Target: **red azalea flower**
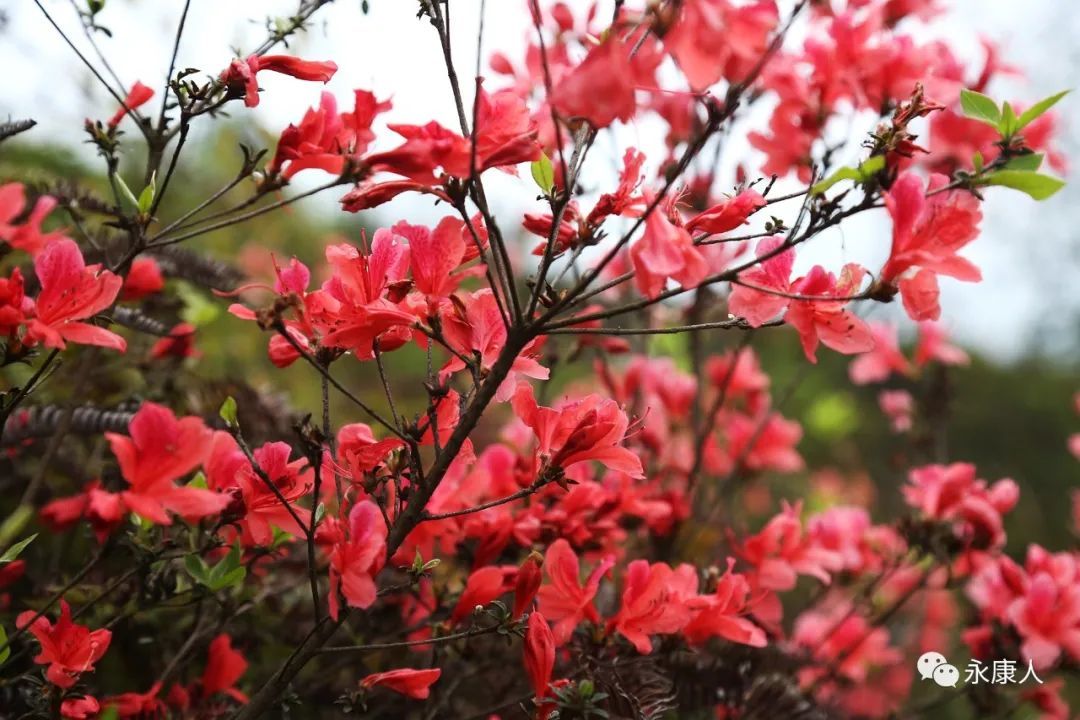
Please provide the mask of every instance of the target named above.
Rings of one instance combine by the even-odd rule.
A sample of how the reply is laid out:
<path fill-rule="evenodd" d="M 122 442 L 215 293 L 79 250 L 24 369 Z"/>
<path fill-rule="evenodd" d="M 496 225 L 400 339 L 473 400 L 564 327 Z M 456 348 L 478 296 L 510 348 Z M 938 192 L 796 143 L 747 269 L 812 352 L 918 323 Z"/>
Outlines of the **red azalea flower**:
<path fill-rule="evenodd" d="M 166 710 L 165 704 L 158 696 L 161 689 L 161 683 L 154 683 L 146 693 L 129 692 L 114 696 L 106 697 L 101 703 L 107 708 L 115 708 L 119 718 L 148 718 L 160 717 Z"/>
<path fill-rule="evenodd" d="M 196 330 L 195 326 L 188 323 L 179 323 L 170 330 L 169 336 L 157 340 L 151 348 L 150 356 L 155 359 L 161 359 L 166 357 L 183 358 L 199 358 L 203 354 L 195 347 L 195 336 Z"/>
<path fill-rule="evenodd" d="M 487 566 L 472 572 L 467 579 L 465 587 L 451 615 L 451 623 L 457 623 L 468 617 L 476 607 L 483 607 L 503 594 L 508 588 L 507 578 L 508 569 L 496 566 Z"/>
<path fill-rule="evenodd" d="M 852 262 L 844 266 L 839 278 L 817 265 L 804 276 L 794 281 L 789 280 L 796 254 L 790 249 L 776 252 L 784 243 L 780 237 L 761 240 L 757 247 L 757 257 L 766 259 L 739 274 L 739 282 L 733 287 L 729 300 L 729 309 L 732 314 L 742 317 L 755 327 L 764 324 L 786 309 L 784 320 L 798 331 L 804 352 L 809 361 L 816 363 L 816 347 L 822 343 L 838 352 L 849 354 L 869 351 L 875 346 L 869 325 L 846 308 L 847 298 L 858 292 L 865 270 Z"/>
<path fill-rule="evenodd" d="M 267 546 L 273 543 L 273 527 L 299 537 L 305 533 L 291 513 L 251 465 L 245 462 L 234 480 L 242 495 L 245 513 L 241 523 L 245 543 Z M 309 493 L 314 481 L 314 470 L 310 467 L 306 458 L 300 458 L 290 463 L 291 446 L 283 442 L 272 442 L 255 449 L 252 454 L 260 470 L 275 486 L 294 512 L 302 517 L 307 512 L 296 503 Z"/>
<path fill-rule="evenodd" d="M 33 313 L 34 307 L 33 301 L 25 295 L 25 285 L 21 270 L 17 267 L 12 270 L 10 278 L 0 278 L 0 337 L 13 338 L 21 327 L 28 322 Z"/>
<path fill-rule="evenodd" d="M 349 514 L 348 523 L 348 536 L 336 541 L 330 554 L 330 614 L 334 619 L 338 619 L 339 607 L 338 595 L 339 589 L 349 606 L 364 609 L 371 606 L 376 598 L 375 577 L 384 565 L 386 550 L 386 526 L 377 505 L 368 499 L 355 504 Z"/>
<path fill-rule="evenodd" d="M 688 605 L 696 611 L 695 617 L 681 630 L 689 643 L 698 645 L 713 637 L 719 637 L 732 642 L 758 647 L 766 646 L 766 637 L 764 631 L 744 616 L 750 611 L 750 586 L 745 577 L 732 571 L 734 561 L 729 557 L 727 571 L 717 581 L 715 592 L 711 595 L 698 596 L 689 601 Z"/>
<path fill-rule="evenodd" d="M 46 678 L 56 686 L 66 689 L 73 686 L 81 673 L 94 671 L 94 664 L 107 652 L 111 639 L 111 631 L 104 629 L 91 631 L 88 627 L 72 623 L 70 608 L 65 600 L 60 599 L 61 614 L 55 625 L 42 615 L 31 622 L 36 613 L 32 611 L 22 612 L 15 621 L 18 628 L 27 627 L 29 632 L 40 642 L 41 651 L 33 660 L 38 664 L 47 665 Z"/>
<path fill-rule="evenodd" d="M 946 275 L 963 281 L 976 282 L 981 281 L 981 273 L 971 262 L 957 255 L 960 249 L 977 237 L 981 213 L 978 198 L 964 191 L 939 192 L 928 197 L 919 176 L 909 172 L 902 175 L 885 195 L 885 202 L 894 224 L 891 253 L 880 274 L 879 282 L 888 284 L 898 281 L 905 307 L 914 320 L 937 320 L 940 313 L 937 303 L 937 274 Z M 948 177 L 933 174 L 928 190 L 932 192 L 948 184 Z M 904 274 L 913 268 L 920 268 L 914 278 Z"/>
<path fill-rule="evenodd" d="M 756 581 L 763 587 L 771 590 L 784 591 L 794 588 L 799 575 L 810 575 L 827 585 L 831 580 L 831 573 L 841 568 L 843 560 L 839 554 L 823 547 L 812 537 L 804 533 L 800 517 L 801 503 L 791 506 L 785 502 L 782 512 L 773 517 L 760 532 L 746 539 L 740 549 L 740 553 L 747 562 L 756 568 Z"/>
<path fill-rule="evenodd" d="M 122 105 L 107 123 L 110 128 L 117 127 L 129 111 L 133 111 L 147 102 L 155 95 L 154 90 L 138 81 L 137 80 L 124 100 Z"/>
<path fill-rule="evenodd" d="M 544 467 L 555 467 L 565 470 L 580 462 L 596 461 L 611 470 L 639 478 L 644 476 L 640 458 L 630 450 L 620 445 L 626 433 L 628 422 L 626 415 L 614 401 L 594 394 L 565 404 L 557 409 L 537 405 L 531 386 L 522 382 L 514 393 L 512 404 L 515 412 L 522 421 L 533 430 L 538 444 L 537 451 Z"/>
<path fill-rule="evenodd" d="M 601 579 L 615 564 L 614 556 L 607 556 L 595 567 L 583 585 L 581 581 L 578 558 L 566 540 L 560 538 L 551 544 L 546 553 L 544 567 L 549 583 L 541 587 L 538 593 L 539 607 L 544 616 L 554 621 L 553 634 L 557 645 L 561 646 L 567 642 L 577 625 L 584 620 L 599 622 L 599 616 L 593 603 Z"/>
<path fill-rule="evenodd" d="M 767 204 L 764 198 L 753 189 L 746 189 L 731 198 L 711 207 L 692 218 L 686 225 L 686 229 L 692 232 L 701 231 L 710 234 L 717 234 L 727 232 L 747 223 L 749 216 Z"/>
<path fill-rule="evenodd" d="M 70 720 L 92 720 L 96 718 L 101 708 L 100 703 L 92 696 L 87 695 L 83 696 L 66 698 L 61 702 L 60 711 L 61 717 Z"/>
<path fill-rule="evenodd" d="M 583 62 L 567 74 L 553 89 L 551 102 L 558 112 L 569 118 L 583 118 L 596 128 L 605 128 L 617 120 L 628 120 L 634 115 L 636 108 L 634 79 L 629 56 L 630 48 L 613 34 L 607 41 L 593 48 Z"/>
<path fill-rule="evenodd" d="M 368 675 L 360 681 L 360 688 L 368 689 L 378 686 L 382 686 L 408 697 L 419 700 L 427 699 L 430 694 L 430 686 L 436 682 L 441 675 L 441 669 L 419 669 L 404 668 Z"/>
<path fill-rule="evenodd" d="M 337 65 L 331 61 L 306 61 L 293 56 L 279 55 L 268 55 L 264 56 L 252 55 L 244 59 L 235 59 L 220 76 L 220 81 L 229 88 L 230 93 L 244 97 L 246 107 L 256 107 L 259 103 L 259 91 L 256 74 L 264 70 L 283 74 L 307 81 L 328 82 L 337 71 Z"/>
<path fill-rule="evenodd" d="M 42 508 L 39 514 L 41 521 L 53 531 L 62 531 L 72 526 L 81 519 L 85 518 L 91 525 L 99 541 L 103 542 L 122 522 L 127 511 L 121 493 L 112 493 L 102 489 L 100 480 L 93 480 L 86 485 L 81 494 L 51 501 Z"/>
<path fill-rule="evenodd" d="M 512 617 L 520 617 L 530 608 L 542 582 L 542 573 L 541 568 L 543 561 L 543 556 L 534 551 L 527 557 L 518 570 L 514 582 L 514 602 L 512 612 Z"/>
<path fill-rule="evenodd" d="M 234 686 L 248 668 L 248 663 L 242 654 L 232 647 L 230 635 L 222 632 L 212 640 L 209 646 L 207 663 L 200 681 L 202 696 L 208 698 L 218 693 L 225 693 L 239 702 L 246 703 L 249 698 Z"/>
<path fill-rule="evenodd" d="M 670 634 L 678 631 L 690 620 L 691 612 L 685 601 L 696 594 L 698 584 L 696 572 L 692 566 L 684 564 L 674 570 L 664 563 L 650 563 L 645 560 L 635 560 L 628 565 L 624 580 L 624 587 L 619 611 L 608 621 L 608 628 L 616 630 L 632 644 L 639 653 L 646 654 L 652 651 L 651 635 Z"/>
<path fill-rule="evenodd" d="M 977 479 L 975 466 L 969 463 L 955 463 L 948 465 L 931 465 L 913 469 L 909 475 L 909 483 L 902 488 L 905 500 L 909 505 L 918 509 L 929 518 L 955 522 L 957 534 L 974 544 L 976 548 L 999 548 L 1005 543 L 1005 536 L 1002 515 L 1013 509 L 1019 498 L 1019 487 L 1010 479 L 1000 480 L 988 486 L 984 480 Z"/>
<path fill-rule="evenodd" d="M 82 321 L 103 311 L 113 304 L 122 286 L 122 279 L 108 270 L 100 270 L 100 265 L 86 266 L 81 253 L 74 241 L 64 238 L 49 245 L 34 261 L 35 272 L 42 287 L 35 302 L 36 316 L 29 325 L 27 336 L 29 340 L 43 343 L 46 347 L 64 349 L 67 341 L 83 344 L 98 345 L 122 351 L 126 350 L 126 341 L 117 334 Z"/>
<path fill-rule="evenodd" d="M 469 357 L 479 354 L 480 367 L 489 372 L 497 361 L 506 344 L 507 332 L 496 299 L 489 287 L 471 293 L 459 292 L 452 296 L 451 305 L 441 315 L 444 336 L 449 344 L 462 356 Z M 545 339 L 537 338 L 520 351 L 514 360 L 510 371 L 496 392 L 496 401 L 503 402 L 510 399 L 521 376 L 537 379 L 547 379 L 550 371 L 535 360 Z M 440 376 L 445 377 L 464 368 L 464 362 L 454 354 L 440 370 Z"/>
<path fill-rule="evenodd" d="M 704 255 L 694 243 L 687 229 L 673 224 L 669 219 L 666 212 L 658 208 L 646 218 L 644 234 L 629 250 L 635 273 L 635 281 L 640 292 L 648 298 L 656 298 L 664 289 L 669 277 L 685 288 L 693 288 L 709 274 L 709 267 Z"/>
<path fill-rule="evenodd" d="M 745 4 L 736 4 L 728 0 L 689 0 L 681 5 L 679 15 L 672 28 L 664 34 L 664 46 L 682 70 L 692 88 L 697 91 L 704 90 L 724 77 L 734 82 L 742 79 L 764 53 L 779 16 L 775 0 L 758 0 Z"/>
<path fill-rule="evenodd" d="M 537 160 L 542 153 L 537 137 L 538 132 L 536 122 L 531 119 L 527 105 L 517 93 L 509 90 L 503 90 L 490 94 L 480 87 L 477 102 L 476 137 L 477 145 L 476 151 L 478 171 L 494 167 L 504 167 Z"/>
<path fill-rule="evenodd" d="M 158 264 L 152 257 L 139 257 L 133 261 L 122 286 L 121 299 L 127 301 L 138 300 L 158 292 L 164 288 L 164 279 Z"/>
<path fill-rule="evenodd" d="M 555 644 L 553 635 L 544 616 L 539 612 L 534 612 L 529 616 L 524 643 L 524 663 L 533 688 L 535 701 L 540 705 L 542 699 L 550 695 L 550 686 L 555 660 Z M 555 708 L 551 707 L 546 713 L 541 709 L 538 719 L 542 720 Z"/>
<path fill-rule="evenodd" d="M 199 417 L 185 417 L 178 420 L 171 410 L 155 403 L 145 402 L 129 424 L 129 436 L 109 432 L 105 435 L 120 466 L 121 473 L 131 488 L 121 494 L 125 506 L 143 517 L 162 525 L 171 524 L 170 511 L 187 518 L 197 518 L 218 513 L 230 502 L 225 495 L 199 488 L 175 485 L 175 481 L 197 468 L 207 456 L 212 434 Z"/>
<path fill-rule="evenodd" d="M 39 196 L 26 220 L 18 225 L 12 222 L 24 212 L 26 202 L 24 185 L 17 183 L 0 184 L 0 240 L 35 257 L 46 247 L 55 241 L 66 237 L 61 230 L 43 234 L 41 230 L 41 225 L 57 204 L 56 198 L 46 195 Z"/>
<path fill-rule="evenodd" d="M 365 474 L 372 472 L 385 462 L 390 453 L 405 446 L 403 441 L 395 437 L 377 440 L 370 426 L 364 423 L 353 423 L 341 426 L 337 436 L 337 460 L 351 475 L 353 481 L 359 484 L 365 480 Z"/>

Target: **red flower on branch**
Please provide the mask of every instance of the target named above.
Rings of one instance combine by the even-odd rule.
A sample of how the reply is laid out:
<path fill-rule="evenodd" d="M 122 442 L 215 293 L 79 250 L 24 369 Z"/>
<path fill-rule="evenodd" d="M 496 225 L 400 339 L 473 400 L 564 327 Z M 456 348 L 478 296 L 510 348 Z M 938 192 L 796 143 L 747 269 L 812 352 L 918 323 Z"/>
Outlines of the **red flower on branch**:
<path fill-rule="evenodd" d="M 123 283 L 122 279 L 108 270 L 101 270 L 99 265 L 86 266 L 82 254 L 74 241 L 64 238 L 51 243 L 34 261 L 35 272 L 42 288 L 35 301 L 35 317 L 28 326 L 27 339 L 32 342 L 40 342 L 49 348 L 64 349 L 67 342 L 102 346 L 122 352 L 126 350 L 126 341 L 117 334 L 83 321 L 109 308 L 115 300 Z"/>
<path fill-rule="evenodd" d="M 60 616 L 55 624 L 43 616 L 33 619 L 36 613 L 32 611 L 22 612 L 16 620 L 16 627 L 27 629 L 40 643 L 40 653 L 33 659 L 37 664 L 47 665 L 46 678 L 56 686 L 66 689 L 72 687 L 82 673 L 93 672 L 95 663 L 103 657 L 110 644 L 112 633 L 105 629 L 91 631 L 88 627 L 72 622 L 70 608 L 66 601 L 60 599 Z"/>
<path fill-rule="evenodd" d="M 430 694 L 430 688 L 441 676 L 441 669 L 422 669 L 403 668 L 369 675 L 360 680 L 360 687 L 366 689 L 382 686 L 408 697 L 419 700 L 427 699 Z"/>
<path fill-rule="evenodd" d="M 639 478 L 644 476 L 640 457 L 621 445 L 627 432 L 628 422 L 626 415 L 614 401 L 594 394 L 581 399 L 567 402 L 557 409 L 537 405 L 531 386 L 522 382 L 514 393 L 512 404 L 515 412 L 522 421 L 534 431 L 538 445 L 536 450 L 541 463 L 541 471 L 552 468 L 564 471 L 578 463 L 596 461 L 611 470 Z"/>
<path fill-rule="evenodd" d="M 339 609 L 338 593 L 339 589 L 349 606 L 364 609 L 374 603 L 377 591 L 375 577 L 384 565 L 386 550 L 386 527 L 377 505 L 369 500 L 363 500 L 354 505 L 348 516 L 347 536 L 338 538 L 330 552 L 330 614 L 334 619 L 338 619 Z"/>
<path fill-rule="evenodd" d="M 614 556 L 607 556 L 596 565 L 583 585 L 580 576 L 580 568 L 578 558 L 566 540 L 560 538 L 550 545 L 545 556 L 544 570 L 550 583 L 542 586 L 538 593 L 539 607 L 544 616 L 554 621 L 553 634 L 556 644 L 560 646 L 566 643 L 579 623 L 586 620 L 597 623 L 601 620 L 593 603 L 601 579 L 615 564 Z"/>
<path fill-rule="evenodd" d="M 192 519 L 219 513 L 229 502 L 227 496 L 205 489 L 188 486 L 177 486 L 174 482 L 201 466 L 209 451 L 212 433 L 198 416 L 177 419 L 171 410 L 155 403 L 145 402 L 130 422 L 128 436 L 110 432 L 105 434 L 129 488 L 121 493 L 124 505 L 144 518 L 162 525 L 171 525 L 170 512 Z"/>
<path fill-rule="evenodd" d="M 337 64 L 331 61 L 307 61 L 293 56 L 281 55 L 252 55 L 244 59 L 234 59 L 227 69 L 221 73 L 219 80 L 225 85 L 234 96 L 243 97 L 247 107 L 256 107 L 260 100 L 257 73 L 263 71 L 275 72 L 306 81 L 328 82 L 337 71 Z"/>
<path fill-rule="evenodd" d="M 155 94 L 154 90 L 137 80 L 125 98 L 122 105 L 110 119 L 107 124 L 111 128 L 116 128 L 127 114 L 130 111 L 134 111 L 150 100 Z"/>

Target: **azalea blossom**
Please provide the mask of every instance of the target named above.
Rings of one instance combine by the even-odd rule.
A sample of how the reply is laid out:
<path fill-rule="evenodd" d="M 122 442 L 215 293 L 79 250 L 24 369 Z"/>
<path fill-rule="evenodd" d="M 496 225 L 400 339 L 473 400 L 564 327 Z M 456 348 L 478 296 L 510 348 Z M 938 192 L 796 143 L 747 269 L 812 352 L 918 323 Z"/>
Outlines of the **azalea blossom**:
<path fill-rule="evenodd" d="M 35 258 L 34 267 L 41 289 L 35 300 L 35 316 L 28 325 L 27 338 L 51 348 L 65 349 L 67 342 L 96 345 L 124 352 L 128 344 L 120 335 L 84 321 L 112 306 L 123 284 L 122 279 L 99 265 L 87 266 L 77 245 L 71 239 L 61 238 L 50 244 Z"/>
<path fill-rule="evenodd" d="M 519 418 L 534 431 L 537 441 L 537 452 L 543 469 L 556 468 L 564 471 L 579 462 L 596 461 L 613 471 L 622 472 L 638 478 L 642 475 L 641 461 L 634 453 L 620 445 L 626 433 L 628 422 L 626 415 L 613 401 L 591 395 L 579 400 L 570 402 L 557 409 L 537 405 L 531 386 L 521 383 L 514 394 L 512 405 Z"/>
<path fill-rule="evenodd" d="M 438 680 L 442 672 L 440 668 L 424 669 L 401 668 L 394 670 L 368 675 L 360 681 L 360 687 L 367 689 L 382 686 L 410 698 L 421 700 L 428 698 L 430 694 L 430 687 Z"/>
<path fill-rule="evenodd" d="M 926 190 L 921 179 L 912 172 L 899 177 L 885 197 L 886 205 L 893 220 L 893 236 L 891 253 L 879 276 L 879 282 L 886 284 L 896 282 L 908 314 L 915 320 L 937 320 L 940 316 L 936 275 L 945 275 L 969 282 L 978 282 L 982 278 L 980 271 L 969 261 L 956 254 L 959 250 L 977 237 L 981 215 L 978 199 L 966 192 L 957 190 L 943 191 L 949 180 L 941 175 L 933 175 Z"/>
<path fill-rule="evenodd" d="M 48 195 L 42 195 L 38 197 L 25 220 L 21 224 L 13 221 L 24 212 L 26 205 L 26 195 L 24 185 L 15 182 L 0 185 L 0 239 L 15 248 L 36 256 L 50 244 L 66 237 L 62 231 L 42 232 L 42 224 L 55 208 L 57 204 L 56 199 Z"/>
<path fill-rule="evenodd" d="M 301 80 L 327 82 L 333 77 L 337 70 L 337 64 L 331 61 L 307 61 L 293 56 L 281 55 L 251 55 L 244 59 L 233 60 L 227 69 L 223 71 L 219 79 L 231 91 L 244 98 L 246 107 L 255 107 L 260 103 L 259 90 L 256 77 L 258 72 L 267 71 L 288 75 Z"/>
<path fill-rule="evenodd" d="M 593 603 L 601 579 L 615 564 L 614 557 L 608 556 L 595 566 L 583 584 L 580 575 L 580 567 L 578 557 L 565 540 L 559 539 L 550 545 L 545 556 L 544 570 L 549 582 L 541 587 L 538 594 L 540 612 L 555 623 L 552 629 L 556 645 L 563 646 L 581 621 L 599 622 L 600 617 Z"/>
<path fill-rule="evenodd" d="M 112 633 L 108 629 L 91 630 L 85 626 L 76 624 L 72 621 L 70 608 L 67 601 L 60 599 L 60 615 L 55 625 L 43 615 L 39 616 L 34 611 L 25 611 L 16 618 L 16 627 L 27 629 L 40 643 L 40 653 L 33 659 L 37 664 L 47 665 L 46 678 L 57 687 L 65 689 L 72 687 L 82 673 L 94 671 L 94 664 L 104 656 L 111 642 Z"/>
<path fill-rule="evenodd" d="M 175 485 L 175 481 L 192 472 L 205 460 L 212 434 L 199 417 L 186 417 L 177 419 L 171 410 L 158 404 L 147 402 L 142 405 L 129 424 L 128 435 L 110 432 L 105 435 L 129 488 L 120 494 L 124 504 L 130 510 L 155 523 L 169 525 L 172 521 L 169 511 L 187 518 L 197 518 L 218 513 L 228 504 L 228 497 L 215 492 L 197 487 Z"/>
<path fill-rule="evenodd" d="M 110 119 L 107 124 L 111 128 L 116 128 L 121 122 L 127 114 L 134 111 L 153 98 L 155 91 L 151 88 L 137 80 L 132 86 L 124 100 L 122 105 Z"/>
<path fill-rule="evenodd" d="M 336 541 L 330 553 L 330 615 L 337 619 L 339 611 L 338 589 L 351 607 L 367 608 L 375 601 L 376 595 L 375 577 L 381 568 L 385 559 L 385 526 L 376 505 L 367 499 L 353 506 L 348 515 L 347 533 Z"/>

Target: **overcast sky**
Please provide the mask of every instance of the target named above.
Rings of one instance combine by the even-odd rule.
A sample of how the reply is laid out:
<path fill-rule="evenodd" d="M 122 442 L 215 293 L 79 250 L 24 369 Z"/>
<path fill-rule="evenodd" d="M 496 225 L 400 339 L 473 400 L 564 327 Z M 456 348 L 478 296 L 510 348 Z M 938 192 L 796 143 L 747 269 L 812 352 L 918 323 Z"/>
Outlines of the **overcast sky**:
<path fill-rule="evenodd" d="M 1037 204 L 1016 193 L 1000 190 L 989 192 L 983 236 L 963 253 L 983 269 L 984 283 L 975 285 L 943 280 L 944 319 L 962 340 L 1005 360 L 1038 345 L 1063 354 L 1076 342 L 1080 307 L 1080 247 L 1074 225 L 1080 218 L 1080 186 L 1070 185 L 1049 202 Z M 310 35 L 294 41 L 291 52 L 313 59 L 334 59 L 341 69 L 326 88 L 344 100 L 353 88 L 367 88 L 394 101 L 393 121 L 422 123 L 434 118 L 452 128 L 457 123 L 433 28 L 415 18 L 417 3 L 403 0 L 370 0 L 370 15 L 361 17 L 358 0 L 339 0 L 320 13 Z M 31 116 L 39 121 L 36 138 L 63 142 L 92 159 L 76 129 L 84 116 L 107 117 L 115 105 L 92 81 L 31 0 L 0 0 L 7 22 L 0 39 L 0 67 L 5 68 L 0 101 L 0 118 Z M 934 34 L 965 40 L 958 48 L 963 57 L 979 57 L 975 39 L 979 33 L 1001 42 L 1008 59 L 1028 71 L 1028 78 L 992 87 L 993 94 L 1028 102 L 1075 84 L 1080 57 L 1071 40 L 1080 32 L 1080 15 L 1064 0 L 941 0 L 951 11 L 935 24 Z M 138 79 L 158 88 L 164 76 L 181 2 L 109 0 L 99 19 L 114 32 L 114 39 L 99 38 L 100 45 L 127 86 Z M 216 72 L 234 56 L 233 48 L 251 48 L 265 37 L 264 18 L 269 14 L 288 14 L 296 0 L 193 0 L 178 65 Z M 882 212 L 854 219 L 841 233 L 815 240 L 799 263 L 821 262 L 832 268 L 852 259 L 874 266 L 884 257 L 890 227 Z M 265 73 L 258 78 L 265 91 L 258 109 L 236 114 L 269 128 L 280 129 L 317 101 L 322 86 Z M 499 48 L 515 61 L 521 55 L 528 17 L 525 0 L 489 0 L 484 52 Z M 479 0 L 453 0 L 455 52 L 462 77 L 473 76 Z M 496 192 L 504 217 L 525 208 L 535 193 L 530 180 L 498 177 Z M 380 211 L 379 218 L 431 221 L 444 211 L 433 211 L 430 201 L 403 197 Z M 42 0 L 51 14 L 88 53 L 70 0 Z M 624 129 L 619 140 L 636 144 L 650 156 L 661 127 L 645 123 Z M 1063 126 L 1060 145 L 1075 159 L 1080 149 L 1080 122 L 1074 119 Z M 1072 96 L 1061 105 L 1063 117 L 1076 118 L 1080 112 L 1080 98 Z M 319 213 L 338 213 L 332 197 L 308 206 Z M 615 163 L 596 153 L 594 172 L 604 172 Z M 577 10 L 591 4 L 585 0 L 568 0 Z M 736 143 L 734 156 L 751 152 Z"/>

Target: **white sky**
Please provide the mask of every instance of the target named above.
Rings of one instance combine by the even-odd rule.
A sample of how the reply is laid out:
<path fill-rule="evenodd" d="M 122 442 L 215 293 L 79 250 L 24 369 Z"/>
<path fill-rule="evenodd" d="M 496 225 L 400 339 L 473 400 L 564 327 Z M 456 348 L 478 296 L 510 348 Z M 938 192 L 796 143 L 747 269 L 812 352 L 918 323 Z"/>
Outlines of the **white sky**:
<path fill-rule="evenodd" d="M 1076 281 L 1080 267 L 1080 245 L 1071 224 L 1080 201 L 1080 190 L 1072 184 L 1053 199 L 1039 205 L 1014 192 L 992 190 L 985 206 L 984 235 L 963 253 L 983 269 L 984 282 L 975 286 L 942 279 L 944 318 L 961 339 L 1003 359 L 1019 356 L 1034 343 L 1061 351 L 1077 339 L 1080 298 Z M 310 33 L 293 41 L 290 52 L 314 60 L 334 59 L 341 69 L 326 88 L 347 104 L 353 88 L 364 88 L 394 100 L 391 121 L 423 123 L 433 118 L 454 129 L 456 116 L 433 28 L 415 17 L 418 4 L 412 0 L 371 0 L 367 18 L 359 14 L 359 0 L 340 0 L 319 12 Z M 5 68 L 0 93 L 0 118 L 29 116 L 39 121 L 35 136 L 68 143 L 74 151 L 92 157 L 77 130 L 84 116 L 108 117 L 116 105 L 90 77 L 30 0 L 0 0 L 0 10 L 9 19 L 0 36 L 0 67 Z M 968 40 L 958 49 L 964 57 L 979 57 L 974 38 L 980 33 L 1002 42 L 1007 58 L 1027 70 L 1030 79 L 997 86 L 994 93 L 1028 102 L 1074 84 L 1080 53 L 1069 45 L 1080 30 L 1080 16 L 1063 0 L 943 0 L 951 13 L 937 23 L 936 34 Z M 109 0 L 98 19 L 114 32 L 114 40 L 99 36 L 99 43 L 127 86 L 137 79 L 159 88 L 166 70 L 181 1 Z M 249 49 L 265 38 L 264 17 L 291 12 L 296 0 L 193 0 L 177 65 L 216 73 L 234 56 L 233 48 Z M 888 248 L 888 219 L 882 214 L 854 218 L 841 233 L 815 240 L 799 263 L 821 262 L 832 269 L 849 260 L 878 264 Z M 264 90 L 260 106 L 252 112 L 236 107 L 233 115 L 276 130 L 299 118 L 305 108 L 316 103 L 323 86 L 265 73 L 258 78 Z M 485 52 L 500 48 L 515 62 L 521 57 L 528 20 L 526 0 L 488 0 Z M 464 86 L 472 86 L 479 0 L 453 0 L 455 55 Z M 491 173 L 500 217 L 517 217 L 536 193 L 530 181 Z M 404 197 L 379 210 L 379 219 L 429 221 L 441 215 L 427 200 Z M 49 11 L 84 52 L 90 53 L 69 0 L 42 0 Z M 635 144 L 657 161 L 657 126 L 645 123 L 624 129 L 618 142 Z M 1062 132 L 1061 146 L 1075 158 L 1080 156 L 1080 122 L 1074 119 Z M 604 173 L 616 165 L 620 152 L 609 159 L 600 151 L 589 157 L 594 172 Z M 336 214 L 335 197 L 308 204 L 308 210 Z M 1080 99 L 1070 96 L 1062 105 L 1062 114 L 1074 118 L 1080 113 Z M 745 144 L 733 143 L 735 156 L 751 152 Z M 586 0 L 567 1 L 578 12 L 591 3 Z"/>

